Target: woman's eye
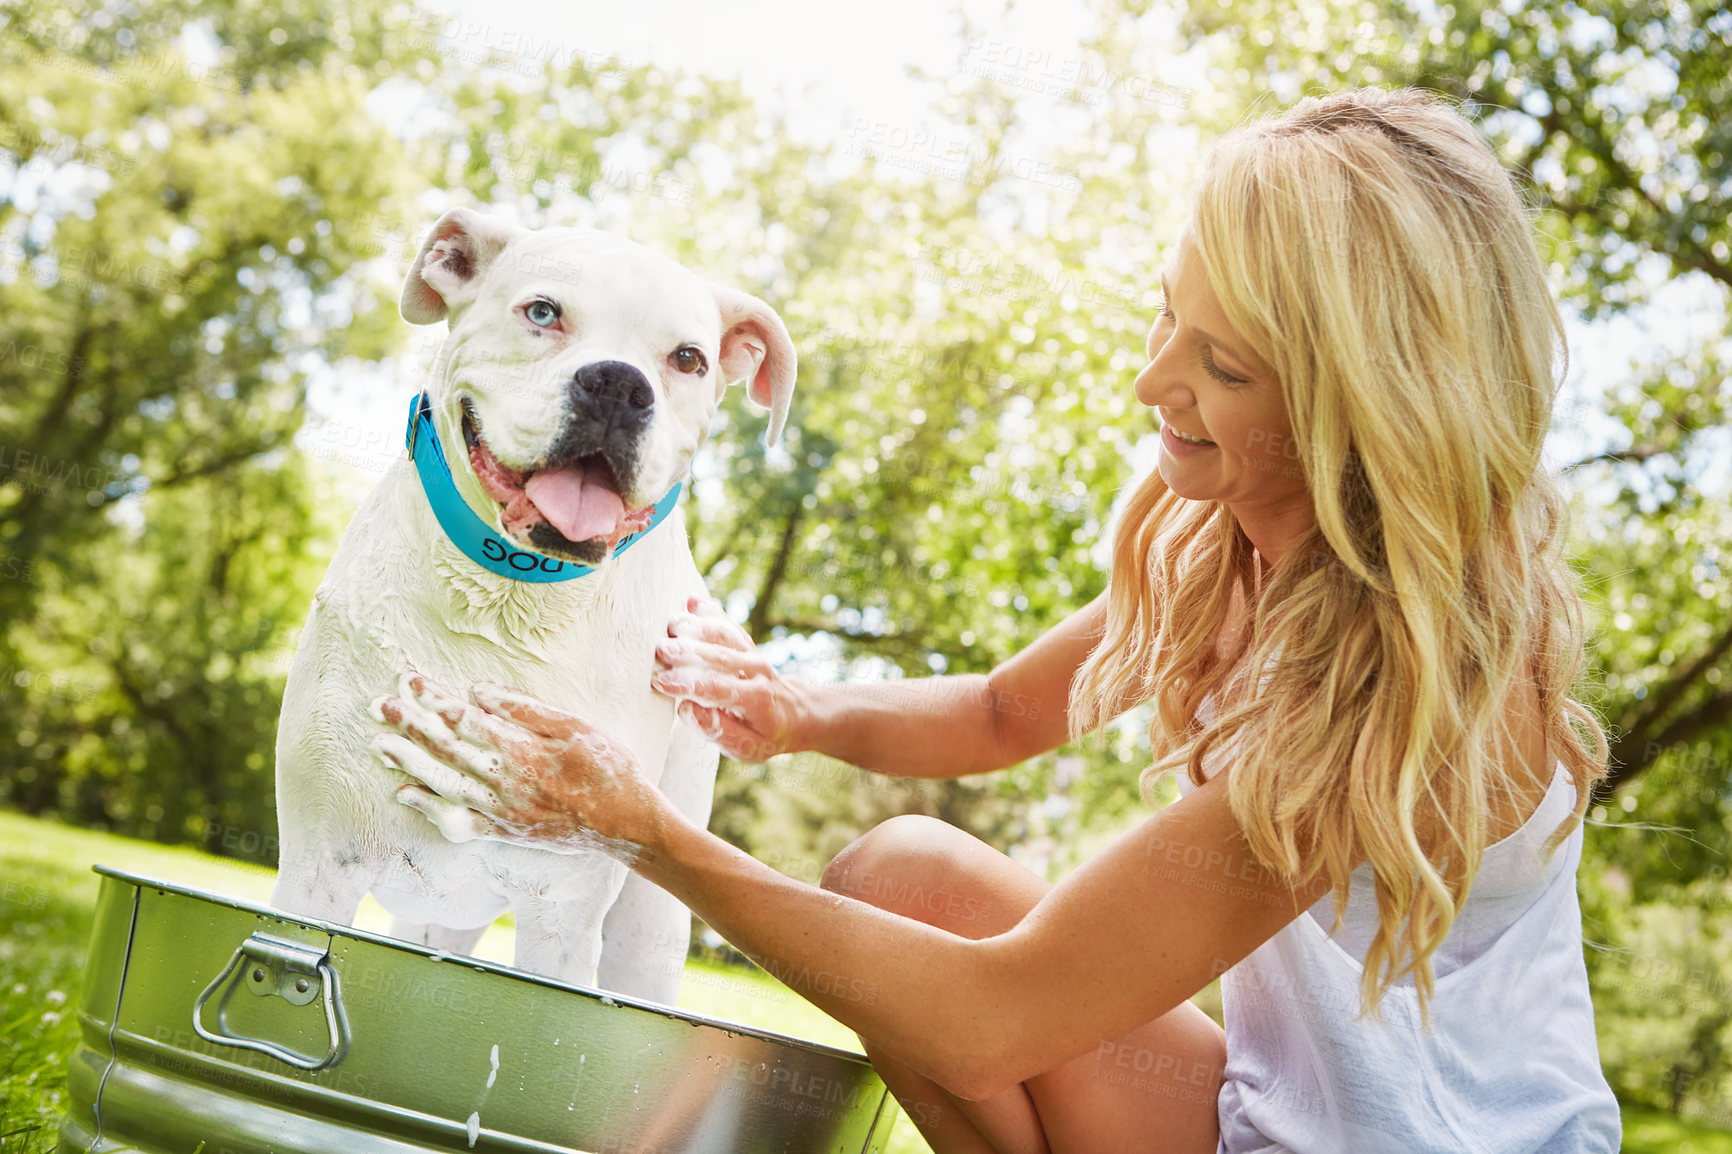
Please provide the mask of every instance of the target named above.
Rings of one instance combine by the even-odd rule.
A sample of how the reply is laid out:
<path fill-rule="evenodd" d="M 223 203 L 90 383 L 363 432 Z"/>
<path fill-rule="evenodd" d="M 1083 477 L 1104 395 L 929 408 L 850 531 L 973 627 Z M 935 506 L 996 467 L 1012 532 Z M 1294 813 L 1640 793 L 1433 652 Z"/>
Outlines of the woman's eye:
<path fill-rule="evenodd" d="M 703 373 L 707 368 L 707 362 L 701 350 L 691 346 L 686 346 L 675 351 L 672 355 L 672 359 L 677 369 L 683 373 Z"/>
<path fill-rule="evenodd" d="M 524 313 L 531 323 L 543 328 L 552 327 L 560 315 L 558 308 L 550 302 L 543 300 L 537 300 L 530 303 Z"/>
<path fill-rule="evenodd" d="M 1240 385 L 1247 383 L 1246 379 L 1228 373 L 1217 365 L 1208 349 L 1205 349 L 1200 358 L 1201 365 L 1208 374 L 1217 380 L 1227 384 Z"/>

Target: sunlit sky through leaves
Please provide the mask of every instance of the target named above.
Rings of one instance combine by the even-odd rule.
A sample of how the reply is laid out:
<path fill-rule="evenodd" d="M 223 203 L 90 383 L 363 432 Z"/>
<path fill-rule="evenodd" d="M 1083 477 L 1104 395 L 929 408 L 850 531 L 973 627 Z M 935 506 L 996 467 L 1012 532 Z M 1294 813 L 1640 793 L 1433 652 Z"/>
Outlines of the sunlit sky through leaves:
<path fill-rule="evenodd" d="M 845 144 L 875 126 L 929 133 L 951 132 L 938 106 L 947 82 L 989 73 L 1022 91 L 1031 149 L 1064 129 L 1061 90 L 1086 81 L 1092 62 L 1079 45 L 1088 15 L 1080 0 L 1054 0 L 1006 9 L 993 0 L 956 6 L 924 0 L 874 0 L 873 4 L 813 3 L 808 0 L 745 0 L 724 4 L 694 0 L 643 0 L 628 4 L 551 4 L 512 0 L 444 0 L 421 8 L 434 14 L 443 51 L 458 54 L 582 56 L 594 68 L 609 60 L 735 78 L 762 106 L 783 109 L 794 136 L 815 144 Z M 1686 281 L 1663 285 L 1663 270 L 1654 270 L 1652 304 L 1623 317 L 1588 325 L 1570 315 L 1571 369 L 1560 399 L 1548 457 L 1556 465 L 1622 444 L 1621 427 L 1604 412 L 1606 390 L 1633 389 L 1642 378 L 1630 365 L 1679 354 L 1720 332 L 1720 303 L 1712 286 Z M 385 372 L 377 385 L 314 388 L 312 410 L 340 403 L 346 421 L 377 427 L 374 442 L 388 446 L 401 436 L 398 395 L 406 391 Z M 1732 489 L 1732 438 L 1721 438 L 1700 461 L 1699 482 L 1715 492 Z M 1174 50 L 1158 70 L 1161 81 L 1181 90 L 1208 83 L 1203 59 Z M 1156 16 L 1136 33 L 1160 38 L 1167 29 Z M 406 122 L 410 111 L 385 106 L 377 110 Z"/>

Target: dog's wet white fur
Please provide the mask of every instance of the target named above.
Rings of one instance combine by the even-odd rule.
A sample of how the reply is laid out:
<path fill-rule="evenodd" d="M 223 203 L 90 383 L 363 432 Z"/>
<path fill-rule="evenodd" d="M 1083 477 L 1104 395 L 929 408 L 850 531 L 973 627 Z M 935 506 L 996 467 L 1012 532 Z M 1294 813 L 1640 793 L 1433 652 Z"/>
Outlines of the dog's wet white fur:
<path fill-rule="evenodd" d="M 384 730 L 367 706 L 411 668 L 461 692 L 478 681 L 499 682 L 594 721 L 625 743 L 649 777 L 694 821 L 707 822 L 719 754 L 650 684 L 654 648 L 670 617 L 705 587 L 691 558 L 682 507 L 592 574 L 562 583 L 529 584 L 488 572 L 464 557 L 442 533 L 406 454 L 370 494 L 347 531 L 316 594 L 288 680 L 276 747 L 281 856 L 272 905 L 289 912 L 347 925 L 369 890 L 393 916 L 396 936 L 462 954 L 508 906 L 515 912 L 517 968 L 669 1004 L 675 999 L 690 926 L 685 907 L 602 852 L 566 856 L 492 841 L 449 842 L 424 817 L 395 800 L 403 777 L 382 765 L 371 744 Z M 504 505 L 475 472 L 464 416 L 507 476 L 559 471 L 548 454 L 573 451 L 573 428 L 609 428 L 606 508 L 640 514 L 687 475 L 728 383 L 745 379 L 752 399 L 770 408 L 772 444 L 787 413 L 795 375 L 794 349 L 776 312 L 752 296 L 706 282 L 676 263 L 613 234 L 573 229 L 526 230 L 464 209 L 437 222 L 406 280 L 401 307 L 406 320 L 424 325 L 448 319 L 451 328 L 427 385 L 437 435 L 463 500 L 487 523 L 526 549 L 549 552 L 509 527 Z M 615 376 L 649 385 L 614 419 L 581 418 L 580 370 L 603 362 Z M 589 540 L 564 556 L 589 560 L 612 545 Z M 557 311 L 558 330 L 539 324 Z"/>

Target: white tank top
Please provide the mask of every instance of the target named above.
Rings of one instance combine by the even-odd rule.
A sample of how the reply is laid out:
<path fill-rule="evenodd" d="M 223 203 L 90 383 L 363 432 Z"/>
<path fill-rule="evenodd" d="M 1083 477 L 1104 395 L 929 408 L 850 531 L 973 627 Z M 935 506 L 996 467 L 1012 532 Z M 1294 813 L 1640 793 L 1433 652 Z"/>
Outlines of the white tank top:
<path fill-rule="evenodd" d="M 1333 938 L 1332 897 L 1326 896 L 1221 977 L 1228 1057 L 1218 1107 L 1221 1154 L 1616 1154 L 1621 1144 L 1620 1109 L 1600 1069 L 1575 885 L 1584 832 L 1579 825 L 1546 862 L 1542 844 L 1574 806 L 1575 786 L 1561 762 L 1541 803 L 1519 830 L 1487 848 L 1467 901 L 1433 960 L 1435 980 L 1430 1030 L 1422 1030 L 1412 978 L 1391 987 L 1381 1001 L 1383 1021 L 1357 1020 L 1363 956 L 1378 922 L 1370 863 L 1363 863 L 1350 877 L 1348 910 Z M 1228 754 L 1220 750 L 1203 768 L 1210 778 Z M 1182 795 L 1195 789 L 1182 770 L 1175 775 Z M 1211 719 L 1214 703 L 1206 701 L 1198 720 Z"/>

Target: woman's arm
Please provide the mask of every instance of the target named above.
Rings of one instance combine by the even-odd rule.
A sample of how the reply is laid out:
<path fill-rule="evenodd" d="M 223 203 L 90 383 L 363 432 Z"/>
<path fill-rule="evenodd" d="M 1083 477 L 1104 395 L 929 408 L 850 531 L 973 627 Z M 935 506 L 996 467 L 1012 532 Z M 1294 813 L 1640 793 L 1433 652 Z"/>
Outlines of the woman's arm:
<path fill-rule="evenodd" d="M 965 1100 L 986 1098 L 1167 1013 L 1247 955 L 1329 890 L 1325 882 L 1294 893 L 1256 865 L 1231 816 L 1224 773 L 1133 830 L 1058 884 L 1013 930 L 994 938 L 970 940 L 783 877 L 720 839 L 672 814 L 636 868 L 675 896 L 771 974 L 903 1063 Z"/>
<path fill-rule="evenodd" d="M 788 879 L 687 821 L 638 772 L 629 752 L 587 722 L 525 698 L 477 687 L 474 706 L 435 687 L 419 687 L 416 699 L 381 698 L 376 713 L 414 740 L 388 734 L 378 742 L 387 759 L 433 789 L 408 781 L 399 799 L 424 813 L 454 840 L 485 836 L 554 850 L 598 849 L 613 852 L 681 900 L 784 983 L 916 1070 L 963 1098 L 991 1095 L 1164 1014 L 1234 964 L 1328 891 L 1324 881 L 1296 893 L 1256 865 L 1227 805 L 1226 772 L 1145 822 L 1061 882 L 1011 932 L 974 941 Z"/>
<path fill-rule="evenodd" d="M 952 778 L 1004 768 L 1062 745 L 1067 739 L 1070 682 L 1104 628 L 1105 594 L 1071 615 L 990 673 L 870 683 L 813 684 L 777 674 L 748 638 L 714 603 L 703 603 L 669 623 L 669 640 L 658 646 L 654 687 L 680 700 L 680 709 L 733 757 L 759 761 L 779 753 L 811 749 L 867 769 L 911 777 Z"/>

